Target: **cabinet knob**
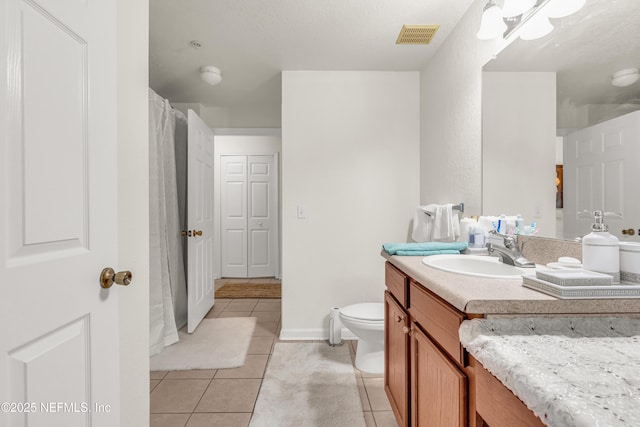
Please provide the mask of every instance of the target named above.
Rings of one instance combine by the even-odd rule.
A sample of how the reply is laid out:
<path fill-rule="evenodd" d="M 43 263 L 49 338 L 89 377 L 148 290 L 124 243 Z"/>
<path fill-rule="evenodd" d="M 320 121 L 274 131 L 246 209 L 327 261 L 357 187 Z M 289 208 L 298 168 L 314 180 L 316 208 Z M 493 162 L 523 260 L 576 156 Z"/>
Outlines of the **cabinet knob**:
<path fill-rule="evenodd" d="M 397 315 L 395 317 L 395 321 L 398 322 L 402 322 L 403 318 L 401 316 Z"/>
<path fill-rule="evenodd" d="M 635 230 L 632 228 L 628 228 L 630 229 L 624 229 L 622 230 L 622 234 L 625 235 L 633 236 L 635 234 Z"/>
<path fill-rule="evenodd" d="M 408 327 L 407 326 L 403 326 L 402 330 L 404 331 L 402 332 L 408 335 L 411 336 L 411 334 L 412 330 Z"/>

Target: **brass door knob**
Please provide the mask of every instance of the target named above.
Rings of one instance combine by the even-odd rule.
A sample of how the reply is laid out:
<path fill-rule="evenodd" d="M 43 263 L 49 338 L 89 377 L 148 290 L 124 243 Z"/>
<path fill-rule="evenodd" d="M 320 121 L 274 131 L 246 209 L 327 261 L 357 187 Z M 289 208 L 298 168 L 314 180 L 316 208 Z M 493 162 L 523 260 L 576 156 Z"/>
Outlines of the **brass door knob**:
<path fill-rule="evenodd" d="M 100 281 L 101 287 L 107 289 L 111 287 L 115 283 L 120 285 L 127 286 L 131 283 L 132 277 L 132 273 L 129 271 L 121 271 L 117 273 L 111 268 L 107 267 L 102 270 L 100 277 Z"/>
<path fill-rule="evenodd" d="M 630 229 L 624 229 L 622 230 L 622 234 L 625 235 L 633 236 L 635 234 L 635 230 L 632 228 L 628 228 Z"/>
<path fill-rule="evenodd" d="M 194 238 L 196 236 L 202 236 L 203 232 L 200 230 L 193 230 L 193 234 Z"/>
<path fill-rule="evenodd" d="M 181 235 L 182 237 L 186 237 L 188 234 L 190 237 L 190 231 L 188 232 L 184 230 L 182 232 L 181 230 Z"/>

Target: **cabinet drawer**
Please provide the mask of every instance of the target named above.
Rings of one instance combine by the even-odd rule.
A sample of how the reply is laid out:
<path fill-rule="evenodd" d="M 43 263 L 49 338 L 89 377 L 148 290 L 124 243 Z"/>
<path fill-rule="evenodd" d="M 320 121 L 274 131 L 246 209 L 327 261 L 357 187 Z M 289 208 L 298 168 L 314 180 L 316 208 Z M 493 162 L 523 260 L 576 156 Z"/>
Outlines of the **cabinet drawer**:
<path fill-rule="evenodd" d="M 409 313 L 415 320 L 453 359 L 462 366 L 464 365 L 463 349 L 459 341 L 458 329 L 465 317 L 464 314 L 454 309 L 418 284 L 410 280 L 409 289 Z"/>
<path fill-rule="evenodd" d="M 407 308 L 407 296 L 408 292 L 407 288 L 408 284 L 408 277 L 398 269 L 388 262 L 385 263 L 385 283 L 388 290 L 397 300 L 403 308 Z"/>

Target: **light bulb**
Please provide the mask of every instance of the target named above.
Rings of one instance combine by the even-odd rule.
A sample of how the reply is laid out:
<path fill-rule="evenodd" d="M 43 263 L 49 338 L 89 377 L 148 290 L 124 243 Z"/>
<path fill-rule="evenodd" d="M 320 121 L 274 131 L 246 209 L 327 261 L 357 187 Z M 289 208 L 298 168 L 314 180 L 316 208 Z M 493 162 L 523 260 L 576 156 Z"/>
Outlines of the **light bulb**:
<path fill-rule="evenodd" d="M 536 0 L 504 0 L 504 4 L 502 9 L 503 17 L 507 18 L 514 17 L 521 15 L 529 10 L 536 4 Z"/>
<path fill-rule="evenodd" d="M 560 18 L 568 16 L 576 12 L 581 9 L 584 5 L 586 0 L 552 0 L 544 7 L 548 17 L 553 18 Z"/>
<path fill-rule="evenodd" d="M 492 0 L 487 3 L 484 9 L 482 16 L 480 29 L 477 34 L 477 37 L 482 40 L 487 40 L 502 36 L 507 29 L 507 27 L 503 19 L 502 12 L 493 0 Z"/>

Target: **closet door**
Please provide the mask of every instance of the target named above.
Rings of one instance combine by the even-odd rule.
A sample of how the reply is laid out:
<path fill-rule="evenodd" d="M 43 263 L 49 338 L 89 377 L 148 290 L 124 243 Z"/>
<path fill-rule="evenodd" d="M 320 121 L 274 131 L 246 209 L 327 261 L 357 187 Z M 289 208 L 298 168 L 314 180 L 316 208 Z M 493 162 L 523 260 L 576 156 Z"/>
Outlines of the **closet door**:
<path fill-rule="evenodd" d="M 221 244 L 221 272 L 223 277 L 229 277 L 246 278 L 248 273 L 247 266 L 247 227 L 247 156 L 221 156 Z"/>
<path fill-rule="evenodd" d="M 274 156 L 269 155 L 263 156 L 248 156 L 247 160 L 248 182 L 248 213 L 247 217 L 248 231 L 248 277 L 271 277 L 276 275 L 275 255 L 277 250 L 277 235 L 275 231 L 277 224 L 277 197 L 275 193 L 276 173 L 274 162 Z"/>

